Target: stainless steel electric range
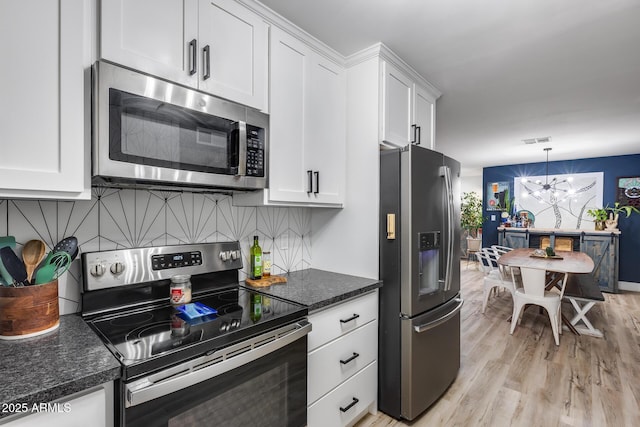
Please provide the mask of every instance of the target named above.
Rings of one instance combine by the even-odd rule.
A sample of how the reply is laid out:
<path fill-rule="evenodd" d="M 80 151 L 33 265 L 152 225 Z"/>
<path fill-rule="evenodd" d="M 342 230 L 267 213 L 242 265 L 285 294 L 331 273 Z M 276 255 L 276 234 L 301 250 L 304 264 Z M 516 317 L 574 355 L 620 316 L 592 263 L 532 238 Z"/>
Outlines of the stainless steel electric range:
<path fill-rule="evenodd" d="M 122 373 L 116 397 L 115 419 L 123 426 L 161 426 L 220 425 L 302 426 L 306 425 L 307 338 L 312 326 L 306 321 L 307 307 L 257 292 L 239 285 L 238 276 L 242 258 L 238 241 L 202 244 L 140 248 L 86 253 L 82 255 L 84 282 L 82 315 L 122 365 Z M 172 305 L 170 301 L 171 276 L 191 275 L 191 304 Z"/>

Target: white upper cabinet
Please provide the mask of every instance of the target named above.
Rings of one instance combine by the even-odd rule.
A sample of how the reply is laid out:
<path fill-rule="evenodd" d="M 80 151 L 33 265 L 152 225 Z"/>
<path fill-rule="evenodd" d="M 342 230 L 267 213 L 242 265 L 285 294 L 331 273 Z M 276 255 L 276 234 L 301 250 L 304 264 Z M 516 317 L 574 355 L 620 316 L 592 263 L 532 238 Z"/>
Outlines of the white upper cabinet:
<path fill-rule="evenodd" d="M 266 105 L 267 57 L 268 53 L 268 25 L 257 15 L 232 0 L 201 1 L 199 11 L 199 42 L 203 50 L 202 77 L 199 86 L 201 90 L 262 110 Z"/>
<path fill-rule="evenodd" d="M 383 81 L 382 100 L 383 112 L 382 129 L 383 141 L 398 146 L 404 146 L 411 142 L 412 138 L 412 131 L 411 127 L 413 119 L 412 114 L 413 88 L 413 83 L 411 79 L 389 63 L 384 61 L 382 65 Z"/>
<path fill-rule="evenodd" d="M 420 144 L 426 148 L 435 149 L 434 137 L 435 131 L 435 103 L 436 97 L 416 81 L 406 72 L 396 67 L 387 61 L 382 61 L 382 99 L 381 138 L 383 142 L 395 146 L 402 147 L 412 143 Z"/>
<path fill-rule="evenodd" d="M 312 171 L 312 187 L 311 200 L 316 203 L 341 206 L 344 201 L 346 170 L 346 80 L 344 69 L 325 59 L 317 54 L 313 54 L 308 83 L 309 93 L 309 101 L 306 106 L 307 128 L 305 143 L 307 150 L 307 168 Z"/>
<path fill-rule="evenodd" d="M 0 1 L 0 56 L 4 64 L 0 69 L 0 106 L 2 151 L 0 155 L 0 198 L 29 198 L 90 199 L 88 154 L 85 141 L 89 136 L 88 120 L 89 102 L 90 35 L 87 22 L 88 4 L 81 0 L 54 2 L 47 0 L 33 0 L 28 2 L 16 1 Z"/>
<path fill-rule="evenodd" d="M 342 207 L 344 198 L 346 147 L 346 83 L 344 69 L 313 50 L 310 46 L 282 30 L 272 26 L 270 41 L 270 84 L 269 189 L 263 191 L 234 195 L 234 203 L 238 205 L 277 205 Z"/>
<path fill-rule="evenodd" d="M 175 82 L 191 86 L 200 90 L 261 110 L 265 109 L 267 96 L 266 91 L 268 44 L 268 25 L 260 17 L 233 0 L 119 0 L 121 1 L 101 1 L 101 37 L 100 54 L 101 58 Z"/>
<path fill-rule="evenodd" d="M 414 108 L 413 123 L 415 126 L 414 131 L 417 134 L 415 138 L 417 143 L 426 148 L 435 149 L 435 100 L 434 96 L 422 87 L 416 84 L 414 87 Z"/>

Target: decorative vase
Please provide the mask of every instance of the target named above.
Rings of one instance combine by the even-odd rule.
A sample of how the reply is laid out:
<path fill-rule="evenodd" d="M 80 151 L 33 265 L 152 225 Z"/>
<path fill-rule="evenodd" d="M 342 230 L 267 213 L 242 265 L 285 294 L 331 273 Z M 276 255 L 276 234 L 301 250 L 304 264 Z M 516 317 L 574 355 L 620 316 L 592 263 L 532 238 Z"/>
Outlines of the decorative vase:
<path fill-rule="evenodd" d="M 617 229 L 619 215 L 617 214 L 610 213 L 609 217 L 606 221 L 605 219 L 605 224 L 606 230 L 610 230 L 612 231 Z"/>
<path fill-rule="evenodd" d="M 605 228 L 605 220 L 596 220 L 595 223 L 595 230 L 598 231 L 603 231 Z"/>

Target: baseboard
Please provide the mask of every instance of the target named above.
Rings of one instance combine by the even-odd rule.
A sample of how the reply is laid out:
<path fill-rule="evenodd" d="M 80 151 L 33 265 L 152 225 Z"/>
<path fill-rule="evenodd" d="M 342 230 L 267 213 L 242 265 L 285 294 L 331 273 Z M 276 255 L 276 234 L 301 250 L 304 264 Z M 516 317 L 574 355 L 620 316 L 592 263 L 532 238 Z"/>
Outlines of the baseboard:
<path fill-rule="evenodd" d="M 619 290 L 629 291 L 634 292 L 640 292 L 640 283 L 634 282 L 630 282 L 620 281 L 619 280 L 618 285 Z"/>

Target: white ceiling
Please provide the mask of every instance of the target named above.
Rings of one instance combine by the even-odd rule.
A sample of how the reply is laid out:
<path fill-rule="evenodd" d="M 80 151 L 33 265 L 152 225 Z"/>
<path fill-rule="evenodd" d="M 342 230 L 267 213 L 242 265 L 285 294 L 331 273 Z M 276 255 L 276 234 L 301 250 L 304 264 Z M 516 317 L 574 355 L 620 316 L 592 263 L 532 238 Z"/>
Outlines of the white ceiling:
<path fill-rule="evenodd" d="M 263 3 L 342 54 L 347 56 L 381 41 L 444 93 L 437 103 L 436 149 L 462 161 L 464 176 L 480 175 L 481 167 L 545 161 L 544 147 L 552 146 L 549 161 L 640 153 L 640 1 L 630 0 L 262 0 Z M 552 136 L 551 144 L 524 145 L 522 139 Z"/>

